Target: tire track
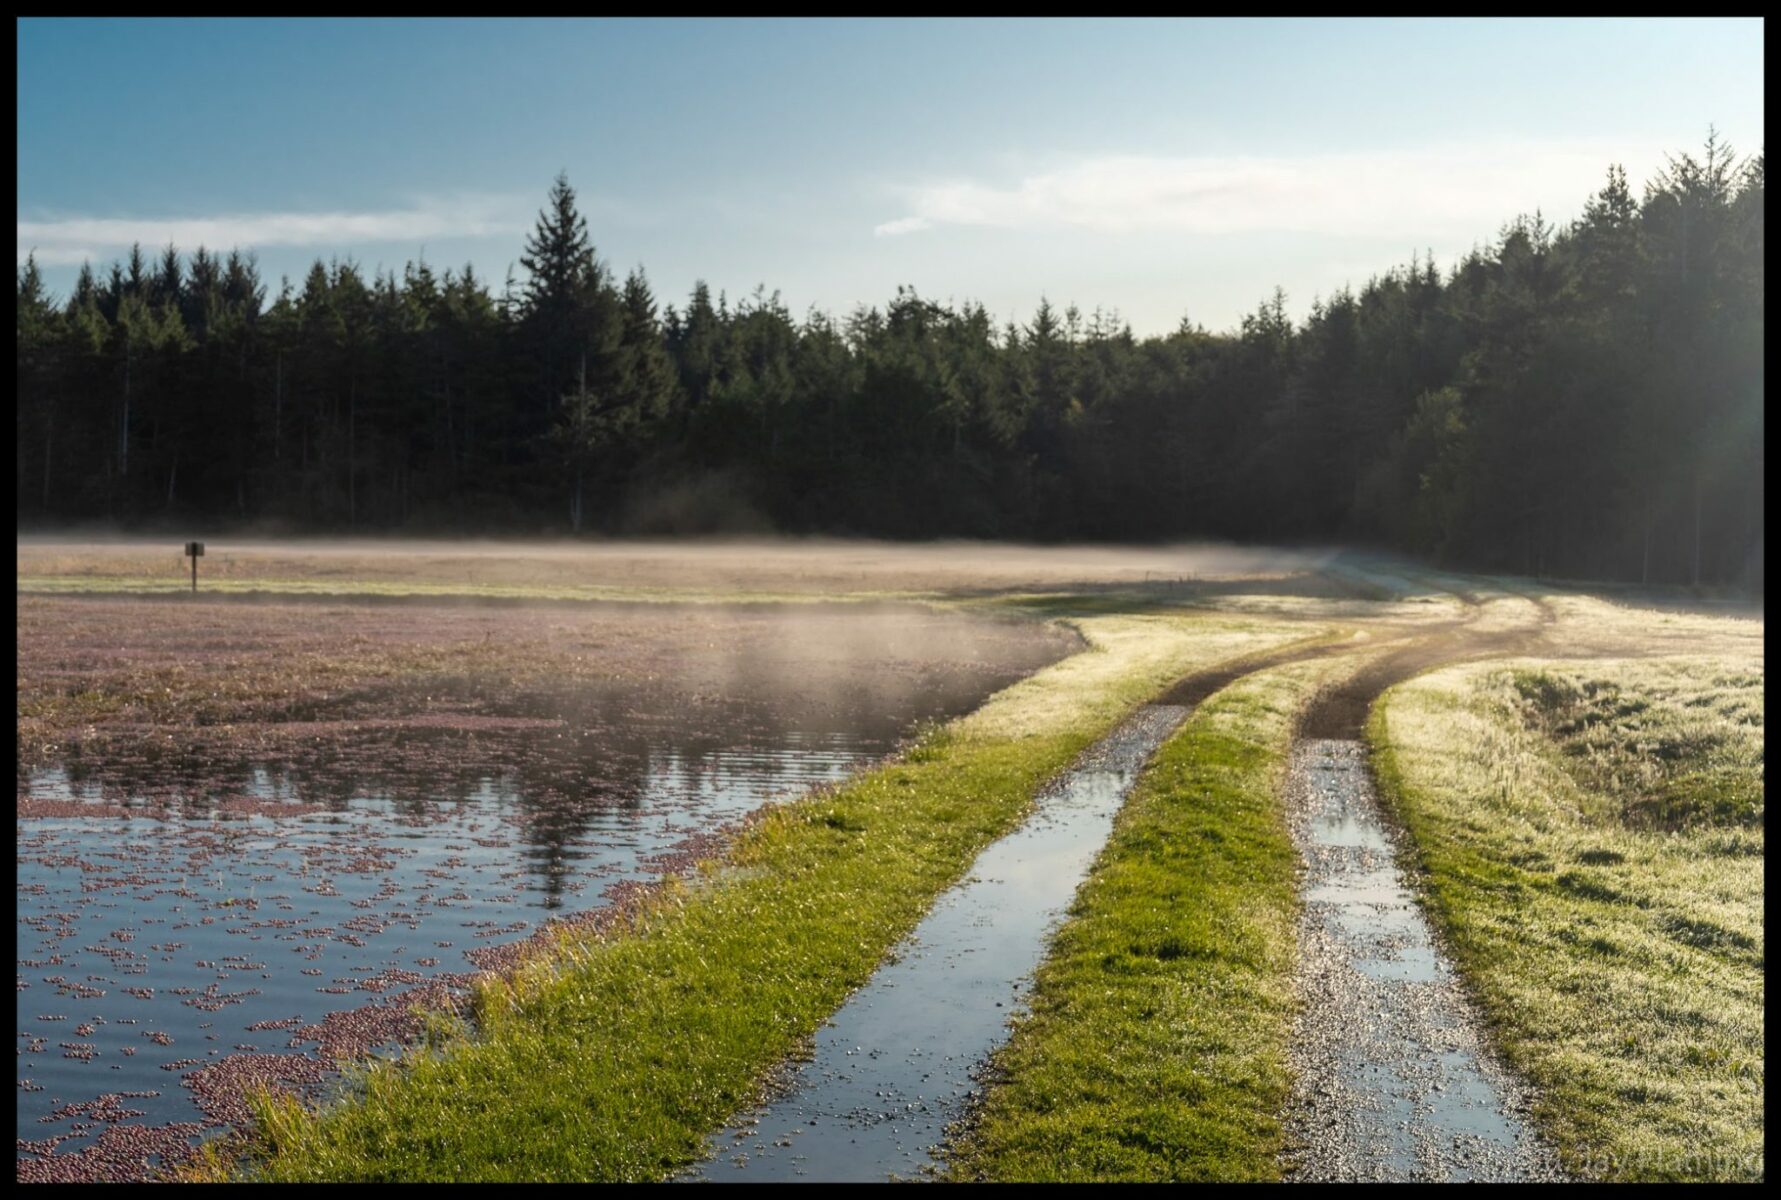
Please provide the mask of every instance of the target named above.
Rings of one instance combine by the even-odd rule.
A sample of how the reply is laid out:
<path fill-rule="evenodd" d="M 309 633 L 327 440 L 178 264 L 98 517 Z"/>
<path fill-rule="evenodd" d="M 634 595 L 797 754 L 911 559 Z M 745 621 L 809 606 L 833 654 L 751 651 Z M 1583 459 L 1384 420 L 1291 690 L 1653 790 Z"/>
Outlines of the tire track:
<path fill-rule="evenodd" d="M 1353 642 L 1332 642 L 1274 650 L 1194 673 L 1136 712 L 1078 759 L 1068 772 L 1040 792 L 1036 815 L 984 851 L 964 882 L 943 893 L 914 932 L 818 1032 L 810 1059 L 785 1065 L 767 1104 L 739 1115 L 708 1141 L 708 1157 L 682 1178 L 705 1181 L 876 1181 L 919 1176 L 936 1166 L 950 1127 L 970 1119 L 983 1066 L 1008 1036 L 1008 1024 L 1056 926 L 1110 833 L 1114 817 L 1150 757 L 1206 697 L 1258 670 L 1353 651 Z"/>
<path fill-rule="evenodd" d="M 1316 1181 L 1556 1180 L 1563 1178 L 1555 1153 L 1526 1120 L 1532 1094 L 1492 1053 L 1485 1026 L 1410 889 L 1401 866 L 1402 836 L 1384 820 L 1361 737 L 1373 703 L 1386 688 L 1438 665 L 1526 651 L 1541 643 L 1557 614 L 1543 599 L 1517 595 L 1535 605 L 1534 625 L 1480 632 L 1471 628 L 1483 606 L 1470 597 L 1467 619 L 1387 652 L 1315 698 L 1303 714 L 1284 789 L 1288 820 L 1305 868 L 1298 982 L 1302 1005 L 1292 1052 L 1295 1081 L 1283 1170 L 1292 1179 Z"/>
<path fill-rule="evenodd" d="M 1007 1019 L 1024 998 L 1025 983 L 1043 955 L 1047 938 L 1111 830 L 1113 818 L 1150 755 L 1188 716 L 1184 707 L 1155 703 L 1141 708 L 1083 755 L 1062 777 L 1041 791 L 1034 816 L 980 854 L 966 879 L 941 895 L 915 930 L 816 1033 L 810 1059 L 785 1065 L 771 1101 L 739 1115 L 707 1142 L 707 1158 L 682 1178 L 712 1182 L 874 1182 L 918 1176 L 932 1168 L 948 1127 L 964 1112 L 976 1090 L 977 1069 L 1008 1036 Z"/>
<path fill-rule="evenodd" d="M 1532 1096 L 1492 1054 L 1481 1017 L 1467 996 L 1398 865 L 1401 846 L 1382 818 L 1361 743 L 1350 739 L 1305 739 L 1293 753 L 1288 782 L 1289 823 L 1305 864 L 1304 906 L 1300 928 L 1299 986 L 1303 1004 L 1293 1045 L 1294 1101 L 1286 1123 L 1291 1147 L 1283 1167 L 1291 1178 L 1312 1181 L 1467 1181 L 1554 1180 L 1562 1177 L 1555 1156 L 1526 1119 Z"/>

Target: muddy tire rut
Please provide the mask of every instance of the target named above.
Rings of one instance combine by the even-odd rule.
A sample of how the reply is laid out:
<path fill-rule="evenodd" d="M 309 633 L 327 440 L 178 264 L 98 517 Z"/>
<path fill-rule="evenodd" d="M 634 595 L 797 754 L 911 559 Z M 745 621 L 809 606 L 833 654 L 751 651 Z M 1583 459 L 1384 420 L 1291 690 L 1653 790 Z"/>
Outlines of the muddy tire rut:
<path fill-rule="evenodd" d="M 1283 1165 L 1289 1178 L 1314 1181 L 1411 1181 L 1555 1180 L 1561 1178 L 1556 1158 L 1526 1119 L 1533 1096 L 1492 1054 L 1482 1018 L 1468 998 L 1400 868 L 1401 840 L 1382 817 L 1360 741 L 1311 737 L 1300 742 L 1291 759 L 1287 788 L 1290 827 L 1305 864 L 1298 984 L 1303 1005 L 1293 1041 L 1294 1099 L 1286 1124 L 1291 1148 Z"/>
<path fill-rule="evenodd" d="M 1373 703 L 1388 687 L 1446 663 L 1525 652 L 1538 646 L 1554 614 L 1545 602 L 1531 597 L 1539 617 L 1535 627 L 1478 633 L 1465 620 L 1390 650 L 1314 699 L 1302 716 L 1283 794 L 1292 833 L 1304 866 L 1297 986 L 1302 1004 L 1291 1052 L 1295 1080 L 1282 1167 L 1288 1178 L 1305 1181 L 1550 1181 L 1564 1178 L 1556 1155 L 1527 1119 L 1534 1095 L 1493 1053 L 1483 1021 L 1411 889 L 1404 869 L 1405 837 L 1382 812 L 1362 736 Z"/>

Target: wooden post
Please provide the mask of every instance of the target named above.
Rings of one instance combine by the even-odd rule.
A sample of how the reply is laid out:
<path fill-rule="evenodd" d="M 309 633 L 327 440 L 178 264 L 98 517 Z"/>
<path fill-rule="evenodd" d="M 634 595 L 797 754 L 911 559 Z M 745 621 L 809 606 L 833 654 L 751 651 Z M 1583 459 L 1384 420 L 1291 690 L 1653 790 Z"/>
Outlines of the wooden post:
<path fill-rule="evenodd" d="M 195 595 L 197 589 L 197 558 L 203 556 L 205 548 L 203 543 L 194 541 L 186 544 L 184 553 L 191 559 L 192 591 Z"/>

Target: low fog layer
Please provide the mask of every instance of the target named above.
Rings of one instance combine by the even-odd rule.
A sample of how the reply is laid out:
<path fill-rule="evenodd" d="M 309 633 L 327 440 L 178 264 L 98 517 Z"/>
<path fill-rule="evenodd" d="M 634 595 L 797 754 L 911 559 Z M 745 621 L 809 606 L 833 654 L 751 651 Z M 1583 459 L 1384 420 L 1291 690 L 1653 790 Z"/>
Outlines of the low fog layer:
<path fill-rule="evenodd" d="M 1223 579 L 1291 574 L 1316 569 L 1331 559 L 1333 551 L 1258 548 L 1206 542 L 1140 546 L 1050 545 L 956 541 L 905 543 L 828 539 L 762 539 L 586 542 L 357 540 L 229 541 L 208 541 L 200 578 L 349 580 L 687 588 L 814 592 L 1015 590 L 1182 579 Z M 122 576 L 178 578 L 186 568 L 177 539 L 70 540 L 47 535 L 18 537 L 17 562 L 20 576 Z"/>

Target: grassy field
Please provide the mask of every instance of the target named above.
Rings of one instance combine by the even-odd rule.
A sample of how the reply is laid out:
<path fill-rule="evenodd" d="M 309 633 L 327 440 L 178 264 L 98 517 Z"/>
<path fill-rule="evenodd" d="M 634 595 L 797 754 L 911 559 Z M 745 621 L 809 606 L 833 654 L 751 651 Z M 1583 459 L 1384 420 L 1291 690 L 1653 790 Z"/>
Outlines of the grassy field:
<path fill-rule="evenodd" d="M 282 1101 L 265 1105 L 258 1147 L 243 1163 L 249 1177 L 271 1180 L 424 1179 L 646 1179 L 662 1177 L 701 1155 L 703 1135 L 754 1096 L 765 1074 L 810 1034 L 987 843 L 1014 826 L 1040 784 L 1136 705 L 1187 671 L 1306 636 L 1309 630 L 1222 617 L 1085 617 L 1078 623 L 1091 648 L 1002 693 L 970 719 L 934 733 L 899 761 L 839 788 L 773 810 L 738 841 L 724 863 L 664 893 L 622 931 L 571 941 L 477 996 L 475 1031 L 364 1074 L 357 1098 L 316 1113 Z"/>
<path fill-rule="evenodd" d="M 1355 667 L 1345 658 L 1295 664 L 1247 677 L 1209 699 L 1160 751 L 1122 810 L 1111 836 L 1036 978 L 1031 1012 L 993 1062 L 986 1097 L 949 1161 L 953 1178 L 1006 1181 L 1242 1181 L 1278 1179 L 1282 1113 L 1288 1094 L 1286 1044 L 1292 1028 L 1297 858 L 1277 795 L 1298 709 L 1320 683 Z"/>
<path fill-rule="evenodd" d="M 1519 662 L 1453 668 L 1401 685 L 1376 708 L 1370 732 L 1383 791 L 1419 849 L 1428 899 L 1510 1059 L 1543 1093 L 1537 1116 L 1554 1137 L 1570 1171 L 1589 1179 L 1758 1179 L 1763 1173 L 1764 982 L 1762 669 L 1759 657 L 1713 658 Z"/>

